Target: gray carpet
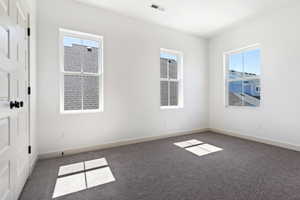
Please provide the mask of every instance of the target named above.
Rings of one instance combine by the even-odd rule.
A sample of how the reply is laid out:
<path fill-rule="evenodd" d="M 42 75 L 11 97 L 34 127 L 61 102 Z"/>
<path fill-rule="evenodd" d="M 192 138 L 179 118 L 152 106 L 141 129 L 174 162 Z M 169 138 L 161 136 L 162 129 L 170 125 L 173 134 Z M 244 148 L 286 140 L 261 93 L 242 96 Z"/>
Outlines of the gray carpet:
<path fill-rule="evenodd" d="M 36 166 L 22 193 L 21 200 L 51 200 L 58 172 L 59 166 L 91 159 L 105 157 L 108 161 L 116 181 L 108 184 L 57 198 L 59 200 L 203 200 L 300 200 L 300 153 L 280 148 L 231 137 L 212 133 L 196 134 L 125 146 L 60 158 L 38 161 Z M 199 157 L 172 144 L 187 139 L 197 139 L 224 149 L 222 151 Z"/>

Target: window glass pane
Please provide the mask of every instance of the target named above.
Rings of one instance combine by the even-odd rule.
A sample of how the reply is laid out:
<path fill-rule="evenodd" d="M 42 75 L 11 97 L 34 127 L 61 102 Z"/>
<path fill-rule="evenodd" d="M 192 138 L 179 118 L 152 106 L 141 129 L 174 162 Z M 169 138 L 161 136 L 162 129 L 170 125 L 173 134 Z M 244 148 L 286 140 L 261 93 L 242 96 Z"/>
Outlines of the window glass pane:
<path fill-rule="evenodd" d="M 99 60 L 98 50 L 100 45 L 99 42 L 90 40 L 84 40 L 79 38 L 69 37 L 64 37 L 64 69 L 65 71 L 76 72 L 80 72 L 82 67 L 84 72 L 94 73 L 98 73 L 98 58 Z"/>
<path fill-rule="evenodd" d="M 175 60 L 169 60 L 169 78 L 172 79 L 177 79 L 178 73 L 177 69 L 178 69 L 177 61 Z"/>
<path fill-rule="evenodd" d="M 161 81 L 160 84 L 160 92 L 161 102 L 161 106 L 168 106 L 168 99 L 169 95 L 168 90 L 168 81 Z"/>
<path fill-rule="evenodd" d="M 69 40 L 67 40 L 69 38 L 70 40 L 73 38 L 65 37 L 64 40 L 64 69 L 65 71 L 74 72 L 80 72 L 81 70 L 81 46 L 76 44 L 72 44 Z M 75 40 L 75 38 L 72 39 Z M 69 41 L 67 42 L 65 41 Z"/>
<path fill-rule="evenodd" d="M 245 106 L 251 106 L 256 107 L 260 105 L 260 80 L 258 79 L 254 79 L 256 80 L 248 80 L 243 82 L 243 88 L 244 102 Z"/>
<path fill-rule="evenodd" d="M 177 56 L 173 54 L 165 52 L 161 52 L 160 57 L 163 58 L 170 60 L 174 60 L 177 61 Z"/>
<path fill-rule="evenodd" d="M 160 78 L 168 78 L 168 59 L 162 58 L 160 58 Z"/>
<path fill-rule="evenodd" d="M 177 106 L 178 104 L 178 82 L 172 82 L 171 80 L 170 85 L 170 105 L 173 106 Z"/>
<path fill-rule="evenodd" d="M 161 49 L 160 58 L 160 79 L 161 77 L 160 86 L 161 106 L 177 106 L 180 104 L 179 99 L 180 101 L 179 94 L 180 94 L 179 89 L 180 82 L 179 78 L 181 71 L 179 71 L 180 63 L 177 62 L 182 59 L 180 55 L 174 51 L 170 50 L 165 50 Z"/>
<path fill-rule="evenodd" d="M 99 109 L 99 76 L 83 76 L 83 109 L 86 110 L 90 110 Z"/>
<path fill-rule="evenodd" d="M 233 79 L 242 78 L 243 76 L 243 53 L 236 53 L 238 54 L 233 54 L 229 55 L 229 79 Z"/>
<path fill-rule="evenodd" d="M 64 46 L 67 46 L 72 47 L 74 45 L 79 45 L 83 46 L 99 48 L 100 45 L 99 42 L 91 40 L 85 40 L 78 38 L 65 36 L 64 39 Z"/>
<path fill-rule="evenodd" d="M 82 108 L 82 94 L 81 83 L 82 81 L 81 76 L 77 75 L 64 75 L 64 110 L 81 110 Z"/>
<path fill-rule="evenodd" d="M 242 88 L 243 82 L 241 81 L 230 81 L 228 85 L 228 92 L 229 90 L 228 99 L 228 104 L 231 106 L 243 106 L 243 95 L 242 90 L 243 92 L 243 86 Z"/>
<path fill-rule="evenodd" d="M 256 49 L 254 50 L 246 51 L 244 54 L 244 67 L 245 77 L 248 77 L 255 78 L 260 75 L 260 49 Z"/>
<path fill-rule="evenodd" d="M 98 69 L 99 59 L 98 61 L 99 55 L 98 48 L 94 47 L 85 47 L 84 45 L 82 52 L 83 50 L 83 61 L 82 66 L 83 64 L 83 70 L 84 72 L 93 73 L 98 73 Z"/>

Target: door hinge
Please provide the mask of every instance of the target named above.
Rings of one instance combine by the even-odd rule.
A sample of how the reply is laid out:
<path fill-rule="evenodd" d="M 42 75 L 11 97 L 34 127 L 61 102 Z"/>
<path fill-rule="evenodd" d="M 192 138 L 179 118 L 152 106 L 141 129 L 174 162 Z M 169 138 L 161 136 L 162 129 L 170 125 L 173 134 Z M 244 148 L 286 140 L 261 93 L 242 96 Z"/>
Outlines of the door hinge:
<path fill-rule="evenodd" d="M 28 95 L 31 95 L 31 87 L 28 87 L 28 91 L 27 89 L 28 92 Z"/>
<path fill-rule="evenodd" d="M 27 34 L 29 38 L 31 35 L 31 30 L 28 26 L 27 30 Z"/>
<path fill-rule="evenodd" d="M 29 145 L 28 148 L 28 154 L 31 154 L 31 145 Z"/>

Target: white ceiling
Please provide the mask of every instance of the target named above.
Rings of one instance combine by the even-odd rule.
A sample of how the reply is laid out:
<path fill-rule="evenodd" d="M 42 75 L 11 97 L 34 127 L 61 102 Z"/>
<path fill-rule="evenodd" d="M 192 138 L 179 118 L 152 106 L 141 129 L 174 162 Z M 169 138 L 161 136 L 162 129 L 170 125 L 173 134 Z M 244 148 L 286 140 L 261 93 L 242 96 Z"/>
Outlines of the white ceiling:
<path fill-rule="evenodd" d="M 297 1 L 298 0 L 75 0 L 83 3 L 104 8 L 110 10 L 129 16 L 148 21 L 157 24 L 182 31 L 201 36 L 209 37 L 223 29 L 238 23 L 244 20 L 255 16 L 278 8 Z M 165 12 L 163 12 L 150 8 L 150 4 L 156 4 L 165 8 Z"/>

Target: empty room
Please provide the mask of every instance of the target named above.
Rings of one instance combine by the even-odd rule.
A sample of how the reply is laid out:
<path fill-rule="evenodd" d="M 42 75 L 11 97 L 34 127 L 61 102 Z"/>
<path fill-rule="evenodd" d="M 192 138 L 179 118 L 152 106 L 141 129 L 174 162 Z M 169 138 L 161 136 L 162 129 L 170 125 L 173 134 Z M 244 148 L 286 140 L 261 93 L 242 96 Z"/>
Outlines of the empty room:
<path fill-rule="evenodd" d="M 0 200 L 300 200 L 300 92 L 298 88 L 300 78 L 300 0 L 294 0 L 67 0 L 0 0 Z"/>

